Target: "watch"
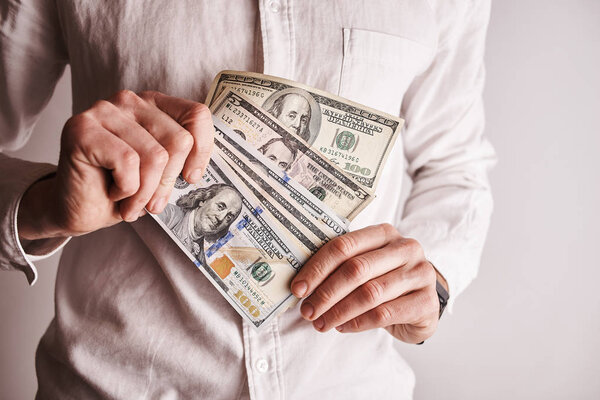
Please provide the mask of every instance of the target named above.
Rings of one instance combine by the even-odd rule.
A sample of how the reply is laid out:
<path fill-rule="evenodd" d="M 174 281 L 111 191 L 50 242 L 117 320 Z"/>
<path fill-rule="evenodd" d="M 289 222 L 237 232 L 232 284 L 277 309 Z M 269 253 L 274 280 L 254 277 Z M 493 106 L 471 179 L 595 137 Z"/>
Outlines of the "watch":
<path fill-rule="evenodd" d="M 438 319 L 441 318 L 443 312 L 447 305 L 449 298 L 449 294 L 448 292 L 440 282 L 439 280 L 436 280 L 436 290 L 440 306 L 439 315 Z"/>
<path fill-rule="evenodd" d="M 438 319 L 440 319 L 447 305 L 449 298 L 449 294 L 448 292 L 440 282 L 439 280 L 436 280 L 436 290 L 440 306 Z M 421 345 L 426 341 L 421 341 L 423 342 L 417 343 L 417 345 Z"/>

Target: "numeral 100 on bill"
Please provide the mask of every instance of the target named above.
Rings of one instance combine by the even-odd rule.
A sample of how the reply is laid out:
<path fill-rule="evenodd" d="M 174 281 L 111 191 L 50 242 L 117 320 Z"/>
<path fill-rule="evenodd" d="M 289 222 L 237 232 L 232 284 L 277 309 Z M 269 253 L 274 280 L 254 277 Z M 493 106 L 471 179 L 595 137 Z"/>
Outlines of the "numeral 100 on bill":
<path fill-rule="evenodd" d="M 245 296 L 241 290 L 238 290 L 234 295 L 238 300 L 249 312 L 253 317 L 257 318 L 260 316 L 260 312 L 258 308 L 253 305 L 250 299 L 246 296 Z"/>
<path fill-rule="evenodd" d="M 354 173 L 360 174 L 364 176 L 368 176 L 372 173 L 370 169 L 366 167 L 362 168 L 358 165 L 356 164 L 352 164 L 348 162 L 346 162 L 344 168 L 344 170 L 350 171 Z"/>

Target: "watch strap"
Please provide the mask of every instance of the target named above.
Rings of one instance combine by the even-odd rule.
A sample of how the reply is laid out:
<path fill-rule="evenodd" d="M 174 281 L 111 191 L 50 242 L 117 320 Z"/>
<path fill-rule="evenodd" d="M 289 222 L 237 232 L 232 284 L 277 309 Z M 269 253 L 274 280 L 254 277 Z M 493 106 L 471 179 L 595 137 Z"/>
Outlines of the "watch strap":
<path fill-rule="evenodd" d="M 440 319 L 448 303 L 449 298 L 449 294 L 448 292 L 440 282 L 438 279 L 436 282 L 436 291 L 438 296 L 439 304 L 440 304 L 439 317 Z"/>

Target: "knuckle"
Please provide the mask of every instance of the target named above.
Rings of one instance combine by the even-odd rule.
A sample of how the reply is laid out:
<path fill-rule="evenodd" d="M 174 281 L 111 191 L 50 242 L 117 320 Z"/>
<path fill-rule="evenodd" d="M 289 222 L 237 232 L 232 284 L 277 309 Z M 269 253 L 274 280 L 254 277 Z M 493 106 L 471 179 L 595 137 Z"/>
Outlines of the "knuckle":
<path fill-rule="evenodd" d="M 356 242 L 352 235 L 348 234 L 337 237 L 330 242 L 332 250 L 339 254 L 341 256 L 345 258 L 349 257 L 353 250 L 356 246 Z"/>
<path fill-rule="evenodd" d="M 415 267 L 417 274 L 423 278 L 423 280 L 429 283 L 435 282 L 437 277 L 434 269 L 429 262 L 425 261 L 422 261 Z"/>
<path fill-rule="evenodd" d="M 383 236 L 387 238 L 391 238 L 397 235 L 398 233 L 394 226 L 389 223 L 383 223 L 379 225 L 379 226 L 382 231 Z"/>
<path fill-rule="evenodd" d="M 432 314 L 437 318 L 439 314 L 440 305 L 436 290 L 432 287 L 427 292 L 427 303 Z"/>
<path fill-rule="evenodd" d="M 193 137 L 189 132 L 182 128 L 181 130 L 173 134 L 169 143 L 166 147 L 170 150 L 170 153 L 189 153 L 193 147 L 194 141 Z"/>
<path fill-rule="evenodd" d="M 158 93 L 157 91 L 149 90 L 145 90 L 139 93 L 139 97 L 145 100 L 153 99 L 156 95 Z"/>
<path fill-rule="evenodd" d="M 137 191 L 139 187 L 139 186 L 136 182 L 131 176 L 128 176 L 121 180 L 120 185 L 120 189 L 122 194 L 128 197 L 134 195 Z"/>
<path fill-rule="evenodd" d="M 320 262 L 315 262 L 317 263 L 312 264 L 312 268 L 310 272 L 310 275 L 314 277 L 323 279 L 324 278 L 328 275 L 326 265 Z"/>
<path fill-rule="evenodd" d="M 182 130 L 178 136 L 179 137 L 178 141 L 183 151 L 185 151 L 189 152 L 192 148 L 194 144 L 194 139 L 192 135 L 188 131 L 184 129 L 185 130 Z"/>
<path fill-rule="evenodd" d="M 392 323 L 392 314 L 388 306 L 384 305 L 382 305 L 374 309 L 374 317 L 375 323 L 379 326 L 384 326 L 388 325 Z"/>
<path fill-rule="evenodd" d="M 176 181 L 176 176 L 163 176 L 160 181 L 160 186 L 169 187 L 173 187 Z"/>
<path fill-rule="evenodd" d="M 209 121 L 211 118 L 211 113 L 209 108 L 206 104 L 200 103 L 195 103 L 190 109 L 190 114 L 193 115 L 196 119 L 201 120 L 203 121 L 208 119 Z"/>
<path fill-rule="evenodd" d="M 125 165 L 129 167 L 137 165 L 140 163 L 140 158 L 137 152 L 131 148 L 126 148 L 128 149 L 123 150 L 121 157 L 122 160 Z"/>
<path fill-rule="evenodd" d="M 327 304 L 333 299 L 334 295 L 333 291 L 329 288 L 325 287 L 321 287 L 315 291 L 315 297 L 323 304 Z"/>
<path fill-rule="evenodd" d="M 423 323 L 425 322 L 429 323 L 429 321 L 435 317 L 437 319 L 439 312 L 439 303 L 435 289 L 431 288 L 423 289 L 415 300 L 415 306 L 413 315 L 413 319 L 417 322 Z"/>
<path fill-rule="evenodd" d="M 361 297 L 367 302 L 371 304 L 378 303 L 383 296 L 384 287 L 377 281 L 369 281 L 362 285 L 361 292 Z"/>
<path fill-rule="evenodd" d="M 330 309 L 323 315 L 323 319 L 325 320 L 326 325 L 331 324 L 331 325 L 335 325 L 340 321 L 342 320 L 343 314 L 340 308 L 336 306 L 335 306 Z"/>
<path fill-rule="evenodd" d="M 117 91 L 112 98 L 115 103 L 121 105 L 125 105 L 132 104 L 138 101 L 138 97 L 133 91 L 126 89 L 122 90 Z"/>
<path fill-rule="evenodd" d="M 151 198 L 153 193 L 147 193 L 147 190 L 143 190 L 138 193 L 133 200 L 133 208 L 138 209 L 145 207 Z"/>
<path fill-rule="evenodd" d="M 405 246 L 411 256 L 415 257 L 422 258 L 423 254 L 423 251 L 421 246 L 419 242 L 416 240 L 412 238 L 406 238 L 405 241 Z"/>
<path fill-rule="evenodd" d="M 137 191 L 139 187 L 132 179 L 128 179 L 123 182 L 122 189 L 122 191 L 125 196 L 130 196 L 134 195 Z"/>
<path fill-rule="evenodd" d="M 148 162 L 153 166 L 165 166 L 169 159 L 169 154 L 166 149 L 159 145 L 155 145 L 149 150 L 148 155 Z"/>
<path fill-rule="evenodd" d="M 355 318 L 350 321 L 349 322 L 349 323 L 351 330 L 356 331 L 357 331 L 361 330 L 363 326 L 361 321 L 360 318 Z"/>
<path fill-rule="evenodd" d="M 68 139 L 73 137 L 77 131 L 77 128 L 83 124 L 85 124 L 90 116 L 85 115 L 83 114 L 78 114 L 71 117 L 67 120 L 64 126 L 62 135 L 64 139 Z"/>
<path fill-rule="evenodd" d="M 369 262 L 367 258 L 362 256 L 358 256 L 351 259 L 346 262 L 346 268 L 344 268 L 345 274 L 347 278 L 354 281 L 359 280 L 364 277 L 369 275 L 371 267 Z"/>
<path fill-rule="evenodd" d="M 93 103 L 92 107 L 85 112 L 105 114 L 114 111 L 114 105 L 111 103 L 107 101 L 102 99 L 103 100 L 97 100 L 97 101 Z"/>
<path fill-rule="evenodd" d="M 404 249 L 405 240 L 401 238 L 399 238 L 392 240 L 389 244 L 390 248 L 396 252 L 397 253 L 401 254 L 401 253 Z"/>
<path fill-rule="evenodd" d="M 61 145 L 67 148 L 71 148 L 72 145 L 84 144 L 90 140 L 92 136 L 89 128 L 96 124 L 96 120 L 89 110 L 82 113 L 75 115 L 68 119 L 64 126 L 61 139 Z"/>

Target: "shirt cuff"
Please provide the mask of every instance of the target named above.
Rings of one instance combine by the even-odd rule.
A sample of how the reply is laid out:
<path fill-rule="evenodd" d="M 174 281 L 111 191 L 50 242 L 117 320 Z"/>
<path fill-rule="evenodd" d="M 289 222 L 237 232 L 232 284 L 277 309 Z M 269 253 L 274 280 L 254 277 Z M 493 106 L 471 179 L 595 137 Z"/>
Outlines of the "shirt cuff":
<path fill-rule="evenodd" d="M 32 241 L 19 238 L 17 220 L 19 206 L 22 196 L 21 196 L 15 208 L 14 221 L 14 230 L 18 247 L 21 256 L 25 261 L 28 267 L 23 270 L 30 285 L 34 285 L 38 276 L 37 269 L 33 263 L 40 260 L 50 257 L 62 249 L 71 238 L 72 237 L 60 238 L 53 238 L 34 240 Z"/>
<path fill-rule="evenodd" d="M 55 172 L 56 167 L 49 164 L 38 164 L 14 159 L 3 162 L 7 173 L 0 182 L 3 190 L 0 196 L 0 208 L 2 212 L 0 216 L 0 229 L 2 233 L 2 241 L 0 245 L 0 269 L 9 270 L 17 270 L 24 273 L 29 284 L 32 285 L 36 282 L 38 274 L 33 262 L 46 258 L 56 253 L 68 242 L 69 238 L 53 238 L 28 241 L 19 239 L 17 224 L 17 218 L 19 205 L 26 191 L 36 182 L 47 177 Z"/>
<path fill-rule="evenodd" d="M 417 226 L 413 226 L 409 229 L 405 226 L 399 231 L 404 235 L 415 239 L 420 243 L 425 253 L 425 257 L 437 270 L 444 278 L 448 285 L 449 299 L 445 311 L 452 314 L 454 303 L 459 295 L 470 283 L 476 277 L 479 260 L 479 252 L 474 249 L 468 249 L 468 242 L 461 237 L 456 237 L 449 234 L 447 230 L 442 227 L 444 225 L 430 224 L 426 226 L 423 225 Z"/>

